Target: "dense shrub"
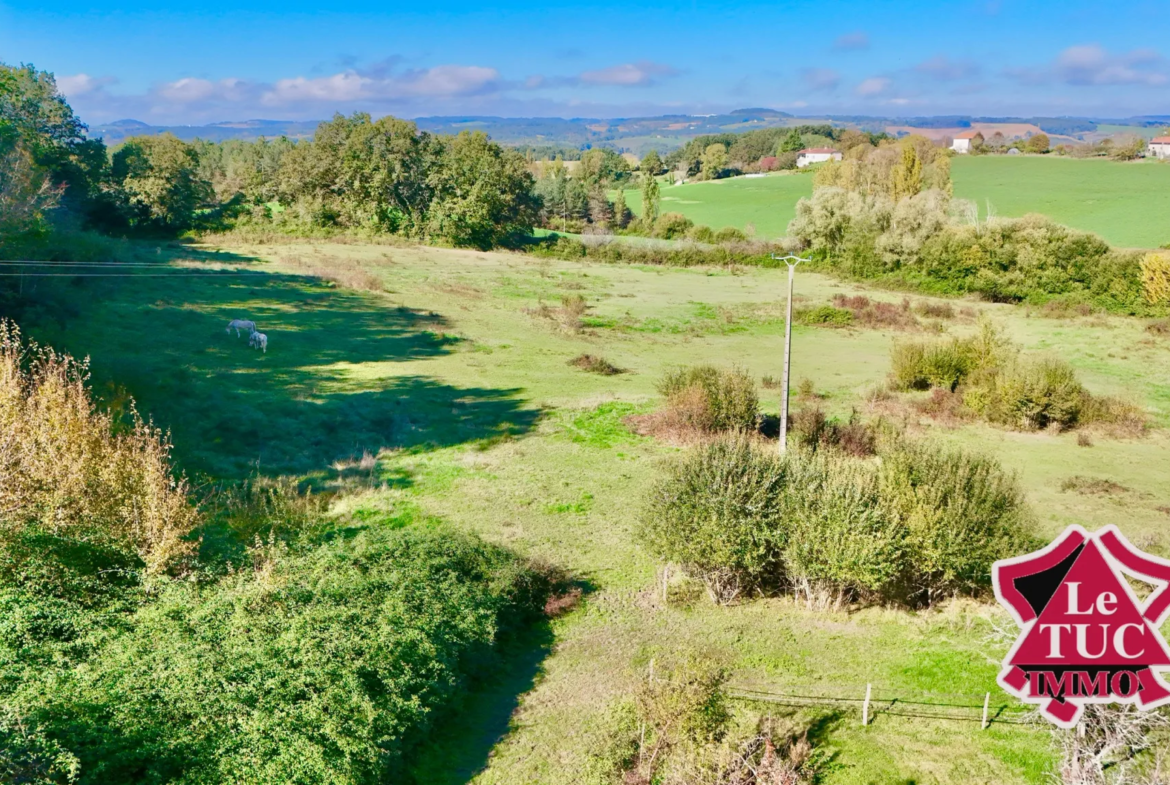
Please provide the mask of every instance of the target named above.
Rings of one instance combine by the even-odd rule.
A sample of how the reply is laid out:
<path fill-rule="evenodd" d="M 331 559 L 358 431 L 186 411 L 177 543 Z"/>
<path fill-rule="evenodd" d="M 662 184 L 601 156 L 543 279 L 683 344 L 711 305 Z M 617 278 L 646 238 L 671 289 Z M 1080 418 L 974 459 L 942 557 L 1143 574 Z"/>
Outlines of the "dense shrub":
<path fill-rule="evenodd" d="M 658 390 L 666 399 L 666 408 L 678 414 L 681 422 L 700 432 L 744 431 L 755 428 L 758 412 L 758 398 L 753 379 L 744 371 L 737 369 L 725 370 L 706 365 L 669 370 L 658 383 Z"/>
<path fill-rule="evenodd" d="M 794 317 L 797 322 L 802 324 L 819 326 L 842 327 L 849 326 L 853 321 L 853 313 L 848 310 L 825 304 L 823 305 L 794 309 Z"/>
<path fill-rule="evenodd" d="M 726 602 L 748 589 L 786 585 L 811 598 L 833 597 L 916 603 L 933 601 L 952 592 L 976 593 L 987 588 L 992 562 L 1027 548 L 1030 522 L 1017 482 L 990 459 L 888 437 L 879 463 L 854 458 L 835 450 L 795 450 L 782 457 L 735 436 L 700 445 L 670 465 L 653 490 L 642 520 L 642 534 L 652 551 L 705 581 L 714 600 Z"/>
<path fill-rule="evenodd" d="M 954 390 L 968 375 L 972 369 L 973 361 L 967 342 L 959 338 L 940 341 L 922 342 L 918 341 L 896 342 L 891 349 L 891 379 L 896 388 L 912 390 L 922 390 L 934 387 Z"/>
<path fill-rule="evenodd" d="M 1078 297 L 1116 313 L 1144 313 L 1163 308 L 1143 283 L 1142 255 L 1113 249 L 1096 236 L 1062 226 L 1041 215 L 1029 215 L 1016 219 L 998 218 L 980 222 L 972 204 L 953 200 L 942 190 L 926 191 L 901 200 L 841 187 L 821 187 L 810 198 L 800 200 L 787 234 L 811 253 L 817 267 L 857 278 L 878 279 L 942 294 L 978 294 L 991 301 L 1043 303 L 1054 298 Z"/>
<path fill-rule="evenodd" d="M 588 354 L 582 354 L 568 361 L 569 365 L 573 366 L 585 371 L 602 375 L 615 375 L 623 373 L 623 369 L 619 367 L 602 357 Z"/>
<path fill-rule="evenodd" d="M 665 474 L 652 490 L 643 520 L 642 535 L 653 551 L 703 579 L 713 600 L 724 602 L 735 598 L 746 587 L 766 582 L 783 548 L 784 511 L 777 503 L 787 482 L 785 467 L 753 446 L 749 438 L 734 435 L 700 447 L 666 466 Z"/>
<path fill-rule="evenodd" d="M 895 448 L 884 453 L 879 473 L 882 503 L 889 515 L 901 523 L 904 550 L 909 568 L 902 571 L 909 596 L 924 596 L 931 600 L 949 591 L 974 592 L 987 585 L 992 561 L 1027 550 L 1030 527 L 1029 515 L 1019 484 L 992 459 L 934 445 L 900 441 Z"/>
<path fill-rule="evenodd" d="M 192 544 L 185 539 L 197 522 L 184 482 L 175 478 L 169 461 L 170 445 L 164 435 L 137 415 L 132 408 L 119 418 L 94 406 L 86 387 L 87 367 L 66 355 L 23 342 L 15 324 L 0 321 L 0 479 L 0 538 L 21 537 L 32 531 L 101 549 L 112 548 L 134 553 L 150 573 L 164 570 L 191 554 Z"/>
<path fill-rule="evenodd" d="M 963 396 L 964 403 L 980 415 L 991 421 L 1023 430 L 1041 430 L 1053 424 L 1066 428 L 1074 426 L 1078 422 L 1082 404 L 1088 394 L 1078 381 L 1072 368 L 1062 360 L 1048 357 L 1030 358 L 1017 357 L 996 372 L 981 374 Z"/>
<path fill-rule="evenodd" d="M 546 595 L 541 581 L 509 553 L 447 530 L 369 530 L 299 554 L 275 548 L 255 556 L 255 567 L 205 587 L 176 581 L 133 617 L 133 628 L 111 640 L 81 671 L 61 675 L 29 714 L 38 726 L 78 758 L 87 782 L 157 781 L 271 783 L 375 783 L 400 778 L 410 755 L 445 711 L 454 705 L 473 677 L 493 667 L 492 647 L 501 634 L 540 611 Z"/>
<path fill-rule="evenodd" d="M 969 337 L 922 342 L 896 342 L 891 349 L 891 382 L 897 388 L 905 390 L 933 389 L 956 393 L 968 412 L 992 422 L 1023 430 L 1036 430 L 1054 427 L 1065 429 L 1081 424 L 1096 423 L 1119 426 L 1131 432 L 1144 429 L 1145 415 L 1137 407 L 1114 398 L 1094 396 L 1080 384 L 1072 367 L 1059 358 L 1024 355 L 986 320 L 977 334 Z M 937 407 L 941 412 L 952 408 Z"/>
<path fill-rule="evenodd" d="M 692 221 L 679 213 L 669 212 L 659 216 L 653 227 L 653 236 L 662 239 L 671 239 L 684 237 L 694 226 Z"/>

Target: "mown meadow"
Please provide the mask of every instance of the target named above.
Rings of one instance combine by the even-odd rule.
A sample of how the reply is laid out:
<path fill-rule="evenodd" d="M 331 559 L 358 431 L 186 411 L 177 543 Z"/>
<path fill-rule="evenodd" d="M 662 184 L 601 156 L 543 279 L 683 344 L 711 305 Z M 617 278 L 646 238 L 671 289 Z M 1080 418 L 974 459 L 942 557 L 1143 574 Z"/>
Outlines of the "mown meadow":
<path fill-rule="evenodd" d="M 432 783 L 580 782 L 603 728 L 608 705 L 643 680 L 652 661 L 676 651 L 696 650 L 725 664 L 736 687 L 861 697 L 869 682 L 877 695 L 927 703 L 978 702 L 987 691 L 1005 721 L 1015 714 L 995 683 L 1007 616 L 986 600 L 960 599 L 917 610 L 879 606 L 821 610 L 786 596 L 753 597 L 716 607 L 686 582 L 669 579 L 635 533 L 647 490 L 682 447 L 633 432 L 630 419 L 660 406 L 656 383 L 671 368 L 702 363 L 742 368 L 756 381 L 764 413 L 777 412 L 785 272 L 758 268 L 672 268 L 560 261 L 515 254 L 374 244 L 233 242 L 166 251 L 191 262 L 171 272 L 223 270 L 198 277 L 29 278 L 16 317 L 35 339 L 91 360 L 93 389 L 113 408 L 132 396 L 141 412 L 172 433 L 176 460 L 195 484 L 260 476 L 290 476 L 333 495 L 330 516 L 369 528 L 427 527 L 439 521 L 567 573 L 581 594 L 578 604 L 511 649 L 411 763 L 416 781 Z M 1076 522 L 1090 529 L 1113 523 L 1148 551 L 1170 556 L 1170 437 L 1170 338 L 1141 319 L 914 296 L 904 310 L 901 295 L 799 272 L 796 304 L 807 314 L 841 296 L 862 296 L 917 315 L 903 323 L 825 324 L 803 317 L 793 337 L 794 410 L 817 406 L 836 416 L 886 417 L 915 435 L 986 454 L 1017 474 L 1042 538 Z M 1093 394 L 1122 396 L 1145 410 L 1152 426 L 1147 433 L 1018 431 L 958 417 L 932 416 L 928 394 L 884 392 L 892 343 L 909 338 L 975 334 L 984 316 L 1026 351 L 1059 355 Z M 1021 783 L 1046 781 L 1057 749 L 1043 726 L 904 717 L 888 701 L 869 727 L 861 727 L 856 705 L 764 708 L 809 728 L 830 757 L 818 780 L 828 783 Z M 222 329 L 236 317 L 254 319 L 270 340 L 265 354 Z M 571 362 L 582 355 L 604 358 L 617 373 L 593 373 Z M 761 706 L 736 701 L 735 711 L 748 717 Z"/>
<path fill-rule="evenodd" d="M 1163 218 L 1170 207 L 1170 167 L 1149 161 L 1119 162 L 1100 159 L 1076 159 L 1051 156 L 957 156 L 951 161 L 955 197 L 974 201 L 984 219 L 990 208 L 994 215 L 1016 217 L 1038 212 L 1073 228 L 1098 234 L 1109 243 L 1119 247 L 1154 248 L 1170 242 L 1170 224 Z M 661 187 L 661 211 L 681 213 L 696 223 L 717 229 L 726 226 L 744 229 L 751 224 L 759 238 L 773 239 L 784 236 L 799 199 L 812 195 L 812 173 L 782 173 L 760 178 L 740 178 Z M 641 195 L 637 189 L 625 191 L 626 203 L 635 214 L 641 214 Z"/>

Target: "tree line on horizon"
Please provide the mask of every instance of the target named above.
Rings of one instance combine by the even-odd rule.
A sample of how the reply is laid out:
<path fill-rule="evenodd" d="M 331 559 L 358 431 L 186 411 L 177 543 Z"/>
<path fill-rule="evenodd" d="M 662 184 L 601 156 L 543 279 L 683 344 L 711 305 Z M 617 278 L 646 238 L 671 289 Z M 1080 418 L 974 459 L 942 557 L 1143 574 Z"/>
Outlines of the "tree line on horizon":
<path fill-rule="evenodd" d="M 186 143 L 170 134 L 130 138 L 113 148 L 89 137 L 49 72 L 0 64 L 0 230 L 7 243 L 60 231 L 91 230 L 118 236 L 174 236 L 190 230 L 218 229 L 261 222 L 292 233 L 334 229 L 388 233 L 452 245 L 488 248 L 530 234 L 540 207 L 524 157 L 475 131 L 449 136 L 420 132 L 414 123 L 388 116 L 374 121 L 368 114 L 339 115 L 319 125 L 312 141 L 271 140 Z"/>

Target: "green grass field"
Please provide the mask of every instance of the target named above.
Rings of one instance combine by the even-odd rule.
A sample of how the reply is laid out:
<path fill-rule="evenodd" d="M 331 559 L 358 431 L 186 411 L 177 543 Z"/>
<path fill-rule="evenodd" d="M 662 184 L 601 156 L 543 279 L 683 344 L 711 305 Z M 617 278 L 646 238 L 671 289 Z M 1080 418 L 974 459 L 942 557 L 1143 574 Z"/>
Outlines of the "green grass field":
<path fill-rule="evenodd" d="M 172 431 L 178 458 L 190 473 L 232 478 L 258 473 L 297 475 L 342 491 L 336 513 L 398 526 L 401 511 L 436 516 L 567 570 L 588 588 L 582 607 L 552 623 L 553 638 L 515 656 L 444 733 L 422 762 L 417 779 L 430 783 L 574 783 L 590 745 L 590 724 L 614 697 L 626 694 L 655 652 L 694 648 L 722 657 L 740 684 L 860 697 L 869 682 L 879 697 L 976 703 L 990 690 L 994 706 L 1011 704 L 994 683 L 1003 649 L 987 642 L 991 621 L 1008 618 L 989 602 L 960 601 L 921 613 L 875 607 L 853 612 L 814 611 L 788 598 L 758 599 L 722 609 L 702 600 L 664 604 L 658 599 L 658 568 L 634 536 L 637 509 L 660 461 L 678 449 L 630 433 L 621 418 L 656 406 L 655 380 L 670 366 L 706 362 L 744 367 L 757 377 L 780 373 L 784 272 L 772 270 L 662 269 L 549 261 L 509 254 L 368 245 L 293 244 L 285 246 L 233 246 L 217 258 L 257 274 L 190 278 L 42 279 L 25 287 L 31 304 L 17 315 L 29 334 L 92 360 L 95 387 L 108 401 L 132 393 L 143 412 Z M 1093 528 L 1114 522 L 1152 553 L 1169 554 L 1170 440 L 1162 429 L 1130 441 L 1095 435 L 1093 447 L 1080 447 L 1074 434 L 1016 433 L 981 425 L 944 427 L 903 412 L 909 430 L 992 454 L 1019 474 L 1043 535 L 1075 522 Z M 896 716 L 887 708 L 863 729 L 855 708 L 772 711 L 814 713 L 823 723 L 823 742 L 835 755 L 826 784 L 1045 783 L 1056 752 L 1043 728 Z M 1093 392 L 1126 394 L 1146 407 L 1159 426 L 1170 425 L 1170 340 L 1147 333 L 1141 321 L 1125 318 L 1044 319 L 1017 307 L 972 303 L 1030 349 L 1061 354 Z M 793 342 L 795 380 L 810 378 L 835 412 L 868 411 L 864 392 L 886 375 L 892 332 L 798 327 Z M 302 275 L 306 267 L 360 266 L 383 290 L 353 291 Z M 843 293 L 900 297 L 801 273 L 796 291 L 809 304 Z M 571 294 L 582 294 L 590 305 L 585 331 L 570 331 L 539 310 Z M 232 317 L 254 318 L 270 339 L 266 355 L 223 331 Z M 583 352 L 601 355 L 629 372 L 609 377 L 590 375 L 566 363 Z M 1072 475 L 1113 480 L 1123 489 L 1090 497 L 1061 489 Z M 760 389 L 765 409 L 777 411 L 777 392 Z M 946 324 L 955 333 L 974 328 L 967 317 Z"/>
<path fill-rule="evenodd" d="M 709 226 L 716 230 L 727 226 L 744 229 L 751 225 L 757 237 L 771 239 L 783 236 L 789 223 L 794 216 L 796 201 L 812 193 L 812 176 L 804 173 L 770 175 L 762 178 L 739 177 L 724 180 L 661 186 L 661 211 L 682 213 L 696 223 Z M 641 213 L 641 192 L 635 189 L 625 191 L 628 206 L 636 215 Z"/>
<path fill-rule="evenodd" d="M 1055 157 L 958 156 L 951 162 L 955 197 L 975 200 L 985 218 L 989 204 L 997 216 L 1016 217 L 1035 211 L 1074 228 L 1096 233 L 1112 244 L 1122 247 L 1153 248 L 1170 241 L 1170 165 L 1151 162 L 1122 163 L 1098 159 L 1081 160 Z M 662 211 L 680 212 L 695 222 L 717 229 L 727 225 L 743 229 L 752 223 L 758 236 L 767 239 L 783 236 L 799 199 L 812 193 L 812 176 L 800 174 L 745 178 L 662 187 Z M 627 203 L 636 215 L 641 209 L 640 193 L 635 190 L 626 192 Z"/>
<path fill-rule="evenodd" d="M 984 216 L 989 202 L 996 214 L 1013 217 L 1032 212 L 1048 215 L 1059 223 L 1098 234 L 1112 244 L 1123 247 L 1151 248 L 1170 242 L 1170 165 L 1151 161 L 1117 162 L 1100 159 L 1077 160 L 1052 156 L 1040 157 L 955 157 L 952 170 L 955 196 L 975 200 Z"/>

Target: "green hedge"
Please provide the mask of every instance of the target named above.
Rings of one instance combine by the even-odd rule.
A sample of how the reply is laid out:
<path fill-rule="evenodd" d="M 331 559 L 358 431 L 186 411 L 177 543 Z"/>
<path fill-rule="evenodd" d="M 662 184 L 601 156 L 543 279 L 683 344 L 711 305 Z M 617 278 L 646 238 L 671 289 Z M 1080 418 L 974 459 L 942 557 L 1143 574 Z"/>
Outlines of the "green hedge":
<path fill-rule="evenodd" d="M 199 783 L 368 783 L 396 781 L 437 721 L 456 705 L 472 680 L 496 664 L 495 645 L 502 635 L 539 614 L 547 592 L 544 581 L 509 552 L 445 529 L 401 529 L 372 529 L 297 553 L 275 546 L 253 556 L 253 567 L 204 585 L 176 580 L 156 588 L 157 596 L 110 631 L 80 669 L 42 669 L 36 679 L 13 685 L 6 701 L 46 743 L 75 757 L 83 783 L 168 782 Z M 0 656 L 12 662 L 12 640 Z"/>

